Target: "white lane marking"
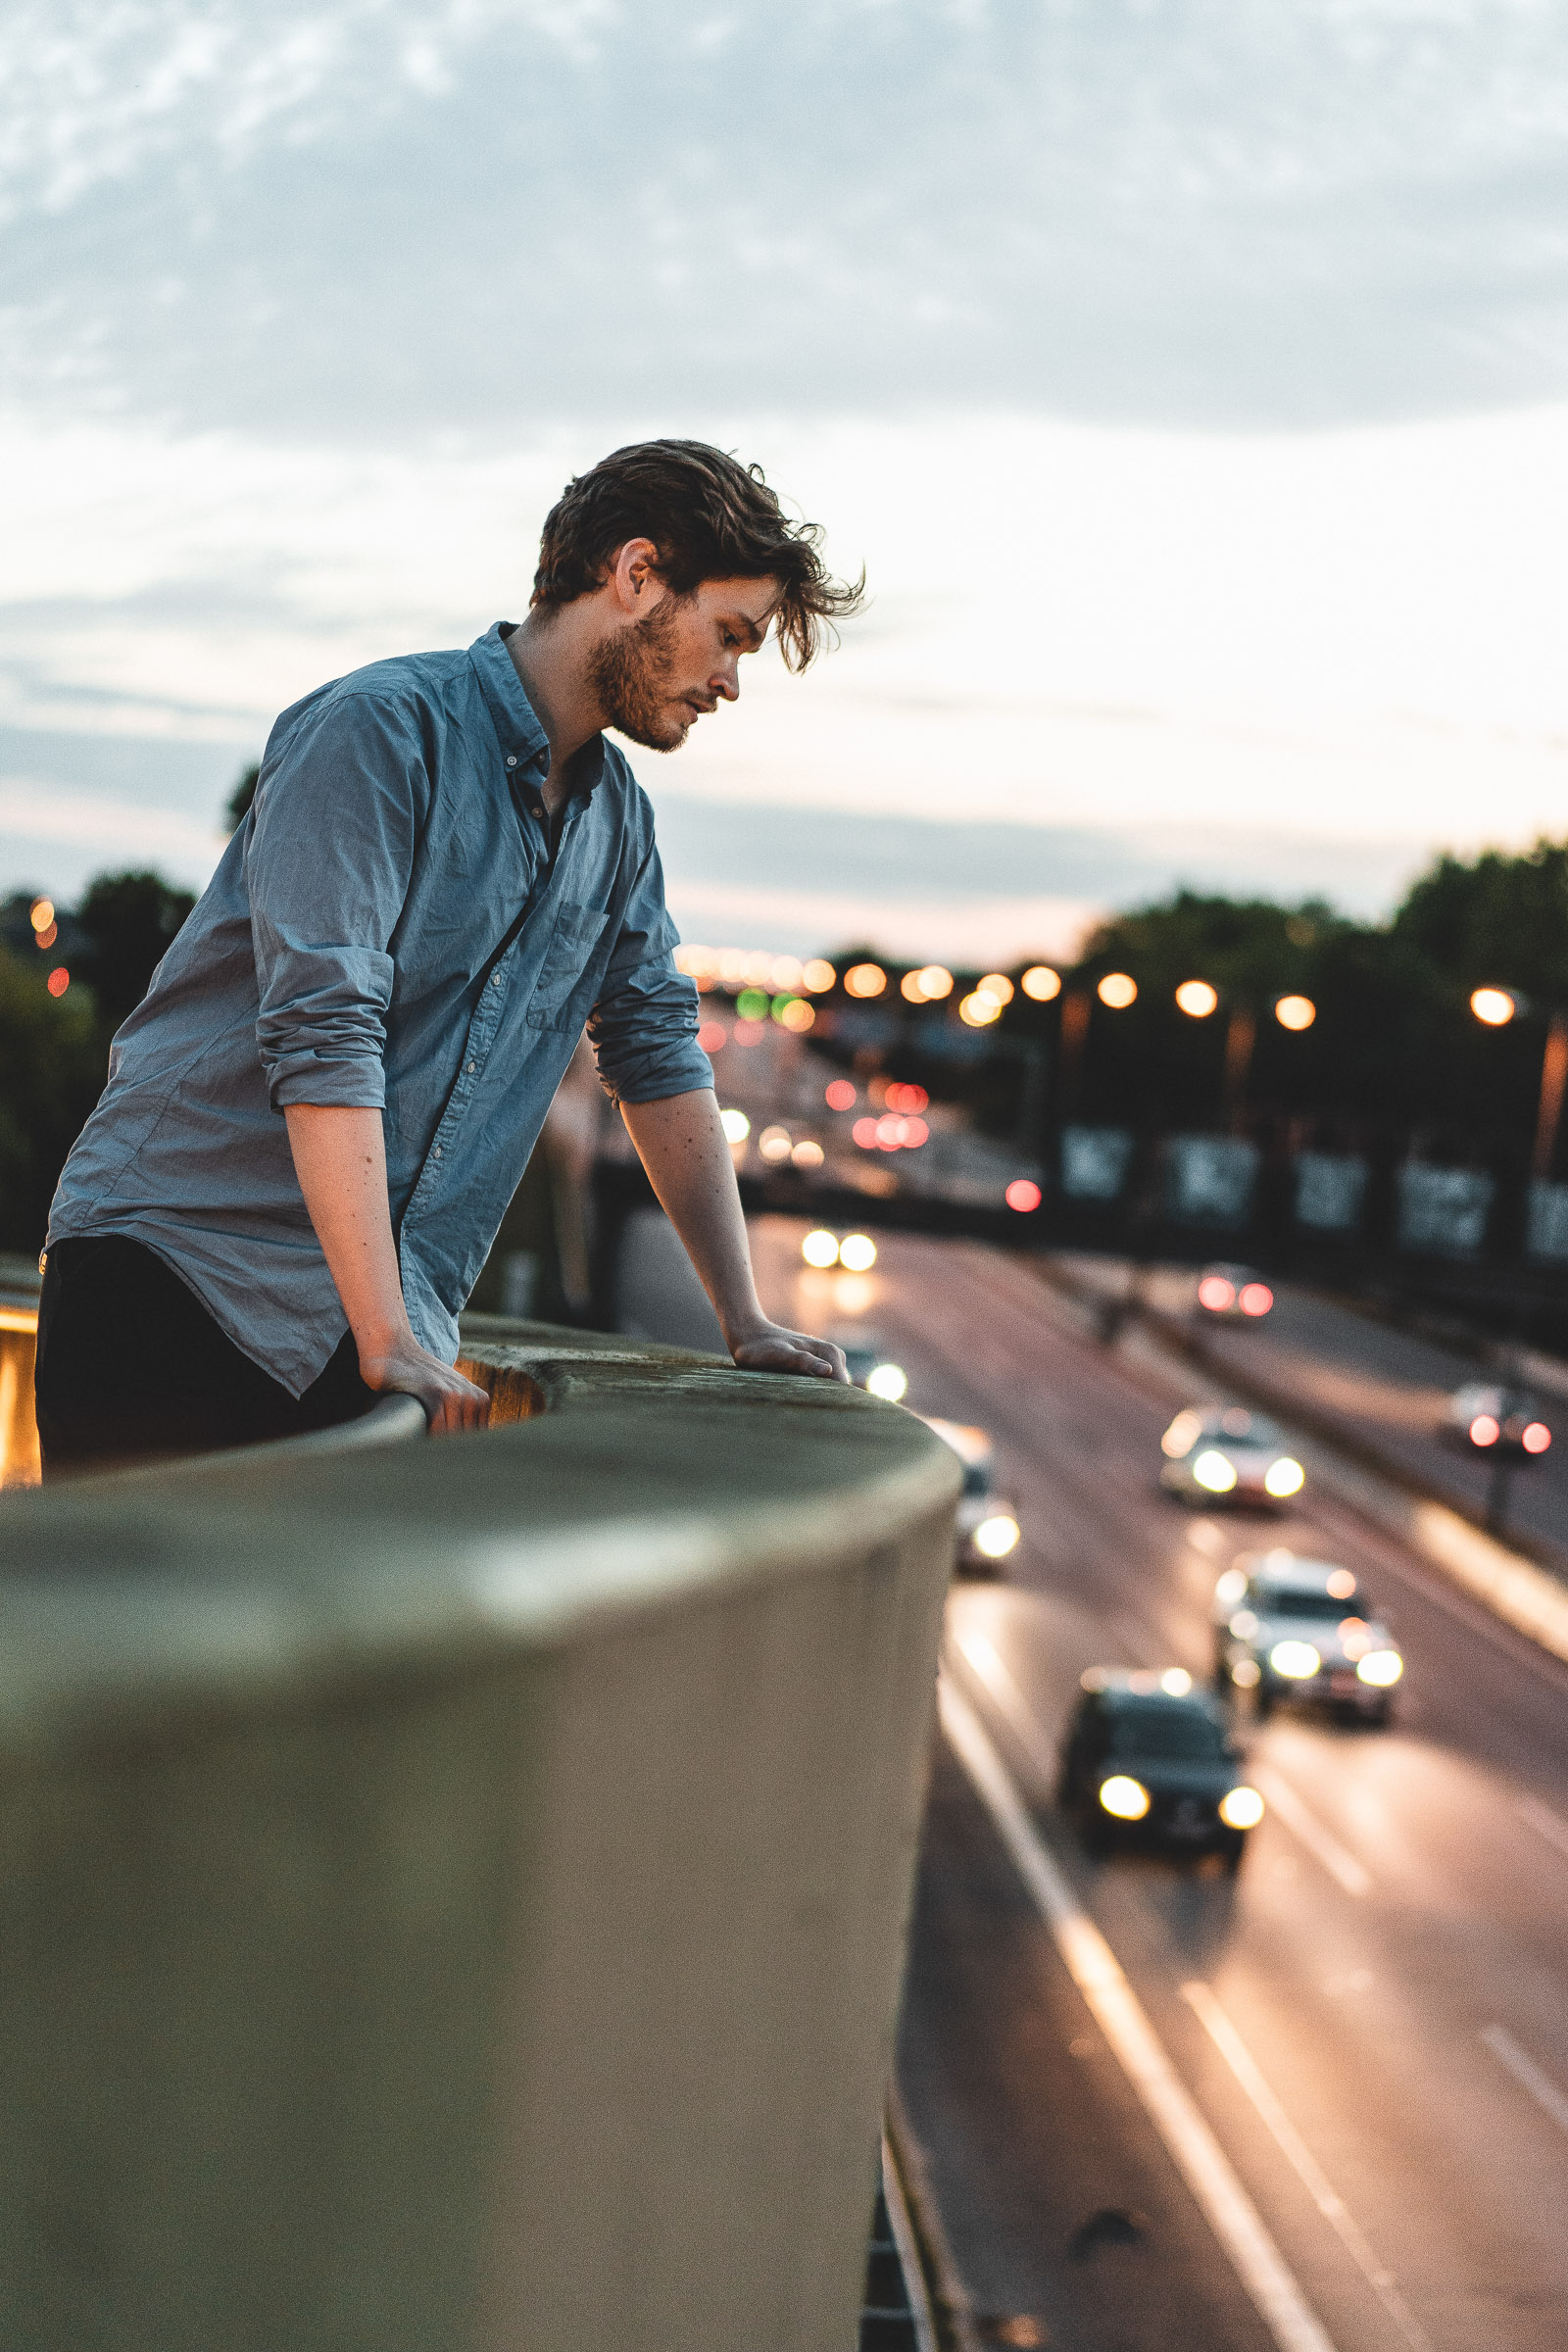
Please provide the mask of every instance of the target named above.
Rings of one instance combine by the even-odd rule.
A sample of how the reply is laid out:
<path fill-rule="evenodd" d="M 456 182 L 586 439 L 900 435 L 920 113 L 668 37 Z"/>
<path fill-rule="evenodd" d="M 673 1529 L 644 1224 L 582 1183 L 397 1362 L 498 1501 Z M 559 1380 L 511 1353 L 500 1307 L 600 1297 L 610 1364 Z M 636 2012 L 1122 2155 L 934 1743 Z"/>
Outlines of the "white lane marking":
<path fill-rule="evenodd" d="M 1568 1824 L 1564 1824 L 1547 1806 L 1533 1798 L 1523 1798 L 1516 1803 L 1517 1815 L 1563 1855 L 1568 1858 Z"/>
<path fill-rule="evenodd" d="M 1055 1762 L 1013 1679 L 993 1643 L 984 1636 L 970 1635 L 960 1638 L 959 1646 L 964 1657 L 983 1682 L 1034 1768 L 1047 1778 L 1054 1777 Z"/>
<path fill-rule="evenodd" d="M 1522 2086 L 1568 2135 L 1568 2097 L 1520 2046 L 1501 2024 L 1494 2024 L 1482 2032 L 1481 2039 Z"/>
<path fill-rule="evenodd" d="M 917 2352 L 939 2352 L 919 2253 L 899 2174 L 885 2131 L 881 2142 L 881 2170 L 883 2190 L 890 2224 L 905 2277 Z"/>
<path fill-rule="evenodd" d="M 1182 1985 L 1183 1993 L 1324 2219 L 1328 2222 L 1413 2352 L 1431 2352 L 1430 2339 L 1400 2295 L 1393 2275 L 1378 2260 L 1372 2248 L 1301 2138 L 1211 1987 L 1200 1981 Z"/>
<path fill-rule="evenodd" d="M 1368 1894 L 1373 1885 L 1370 1873 L 1322 1824 L 1280 1773 L 1268 1765 L 1253 1765 L 1250 1777 L 1281 1820 L 1348 1893 L 1361 1898 Z"/>
<path fill-rule="evenodd" d="M 1332 2344 L 1203 2117 L 1178 2076 L 1109 1946 L 1077 1901 L 1069 1885 L 1038 1836 L 1015 1786 L 978 1717 L 946 1674 L 938 1685 L 943 1734 L 987 1809 L 1078 1988 L 1170 2155 L 1282 2352 L 1333 2352 Z"/>

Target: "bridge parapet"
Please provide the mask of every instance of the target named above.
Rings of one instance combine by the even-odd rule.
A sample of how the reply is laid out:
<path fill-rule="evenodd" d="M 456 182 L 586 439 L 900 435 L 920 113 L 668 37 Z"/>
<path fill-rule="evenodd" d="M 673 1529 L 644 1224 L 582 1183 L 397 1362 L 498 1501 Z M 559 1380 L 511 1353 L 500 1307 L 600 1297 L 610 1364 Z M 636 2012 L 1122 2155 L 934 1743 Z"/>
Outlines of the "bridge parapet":
<path fill-rule="evenodd" d="M 232 2352 L 494 2352 L 634 2344 L 640 2352 L 840 2352 L 853 2340 L 924 1771 L 957 1468 L 922 1424 L 855 1391 L 758 1375 L 624 1341 L 472 1318 L 464 1359 L 493 1391 L 495 1425 L 467 1440 L 397 1442 L 420 1417 L 401 1399 L 351 1434 L 4 1495 L 0 1526 L 0 2340 L 60 2352 L 94 2344 Z"/>

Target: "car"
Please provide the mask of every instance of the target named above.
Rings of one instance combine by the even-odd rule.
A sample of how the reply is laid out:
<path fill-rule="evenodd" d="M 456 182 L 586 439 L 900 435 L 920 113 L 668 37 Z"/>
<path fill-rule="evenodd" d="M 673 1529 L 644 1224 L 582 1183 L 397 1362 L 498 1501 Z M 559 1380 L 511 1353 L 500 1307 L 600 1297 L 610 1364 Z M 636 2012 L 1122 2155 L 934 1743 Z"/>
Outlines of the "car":
<path fill-rule="evenodd" d="M 957 1507 L 955 1573 L 987 1576 L 999 1574 L 1002 1562 L 1014 1550 L 1020 1540 L 1020 1525 L 1015 1505 L 994 1493 L 994 1462 L 992 1441 L 984 1429 L 924 1415 L 927 1425 L 957 1456 L 963 1467 L 963 1486 Z"/>
<path fill-rule="evenodd" d="M 1076 1817 L 1085 1850 L 1099 1854 L 1117 1844 L 1157 1846 L 1196 1857 L 1217 1852 L 1232 1873 L 1241 1867 L 1248 1834 L 1264 1815 L 1263 1798 L 1242 1778 L 1242 1757 L 1217 1695 L 1201 1690 L 1182 1667 L 1150 1672 L 1095 1667 L 1085 1674 L 1060 1750 L 1056 1795 L 1062 1808 Z"/>
<path fill-rule="evenodd" d="M 1463 1386 L 1449 1398 L 1443 1423 L 1443 1436 L 1468 1453 L 1490 1459 L 1537 1460 L 1551 1447 L 1551 1430 L 1536 1401 L 1522 1390 L 1495 1384 L 1474 1383 Z"/>
<path fill-rule="evenodd" d="M 1216 1683 L 1220 1689 L 1250 1691 L 1255 1715 L 1265 1719 L 1281 1700 L 1323 1702 L 1380 1728 L 1392 1720 L 1394 1689 L 1404 1672 L 1402 1658 L 1369 1592 L 1350 1569 L 1278 1549 L 1239 1559 L 1218 1578 L 1213 1602 Z"/>
<path fill-rule="evenodd" d="M 887 1351 L 877 1334 L 860 1326 L 848 1330 L 839 1330 L 830 1335 L 843 1351 L 851 1381 L 887 1401 L 900 1402 L 909 1387 L 907 1374 Z"/>
<path fill-rule="evenodd" d="M 1268 1506 L 1298 1497 L 1305 1484 L 1305 1473 L 1277 1425 L 1264 1415 L 1243 1407 L 1194 1406 L 1179 1411 L 1160 1440 L 1164 1459 L 1159 1475 L 1161 1487 L 1182 1498 L 1208 1507 L 1220 1501 Z"/>
<path fill-rule="evenodd" d="M 1254 1270 L 1240 1264 L 1215 1262 L 1201 1269 L 1196 1290 L 1196 1305 L 1200 1317 L 1228 1321 L 1255 1321 L 1267 1315 L 1275 1305 L 1273 1288 Z"/>

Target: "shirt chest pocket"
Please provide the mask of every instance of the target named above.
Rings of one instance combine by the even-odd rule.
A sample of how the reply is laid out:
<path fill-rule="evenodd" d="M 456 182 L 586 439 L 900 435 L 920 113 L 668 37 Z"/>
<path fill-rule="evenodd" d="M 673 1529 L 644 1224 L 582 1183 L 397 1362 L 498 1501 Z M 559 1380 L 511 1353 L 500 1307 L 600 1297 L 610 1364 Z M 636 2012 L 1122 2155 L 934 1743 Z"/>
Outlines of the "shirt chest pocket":
<path fill-rule="evenodd" d="M 529 1026 L 540 1028 L 578 1028 L 585 1022 L 602 970 L 601 943 L 610 918 L 608 909 L 564 900 L 559 904 L 552 939 L 541 965 L 527 1018 Z"/>

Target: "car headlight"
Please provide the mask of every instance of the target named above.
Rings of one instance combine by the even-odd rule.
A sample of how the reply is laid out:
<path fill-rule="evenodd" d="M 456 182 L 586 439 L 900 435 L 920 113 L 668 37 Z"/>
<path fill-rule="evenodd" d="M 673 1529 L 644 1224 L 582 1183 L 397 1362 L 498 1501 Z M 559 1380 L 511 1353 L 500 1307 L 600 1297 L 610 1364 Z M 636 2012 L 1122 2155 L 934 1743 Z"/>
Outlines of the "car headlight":
<path fill-rule="evenodd" d="M 975 1528 L 971 1539 L 975 1548 L 988 1558 L 1001 1559 L 1010 1552 L 1020 1540 L 1020 1530 L 1017 1522 L 1010 1515 L 999 1514 L 985 1519 Z"/>
<path fill-rule="evenodd" d="M 1241 1785 L 1231 1789 L 1218 1805 L 1219 1818 L 1227 1827 L 1237 1831 L 1250 1830 L 1262 1819 L 1265 1808 L 1263 1799 L 1258 1791 L 1249 1786 Z"/>
<path fill-rule="evenodd" d="M 1274 1672 L 1286 1679 L 1298 1680 L 1309 1679 L 1319 1671 L 1322 1663 L 1319 1651 L 1310 1643 L 1295 1640 L 1287 1640 L 1276 1643 L 1270 1651 L 1269 1663 Z"/>
<path fill-rule="evenodd" d="M 1148 1813 L 1151 1801 L 1149 1791 L 1134 1778 L 1124 1775 L 1116 1775 L 1107 1779 L 1100 1788 L 1099 1800 L 1103 1809 L 1119 1820 L 1138 1821 Z"/>
<path fill-rule="evenodd" d="M 906 1392 L 908 1384 L 907 1374 L 898 1365 L 889 1362 L 878 1364 L 867 1374 L 864 1385 L 867 1392 L 887 1401 L 901 1401 Z"/>
<path fill-rule="evenodd" d="M 1292 1457 L 1283 1456 L 1272 1463 L 1264 1479 L 1265 1490 L 1271 1497 L 1282 1498 L 1298 1494 L 1305 1483 L 1303 1467 Z"/>
<path fill-rule="evenodd" d="M 1207 1491 L 1216 1494 L 1229 1493 L 1237 1484 L 1237 1473 L 1233 1464 L 1223 1453 L 1211 1448 L 1200 1454 L 1193 1464 L 1193 1474 L 1196 1481 Z"/>
<path fill-rule="evenodd" d="M 1398 1653 L 1391 1649 L 1373 1650 L 1359 1660 L 1356 1669 L 1358 1679 L 1368 1685 L 1382 1689 L 1392 1687 L 1402 1675 L 1402 1659 Z"/>

